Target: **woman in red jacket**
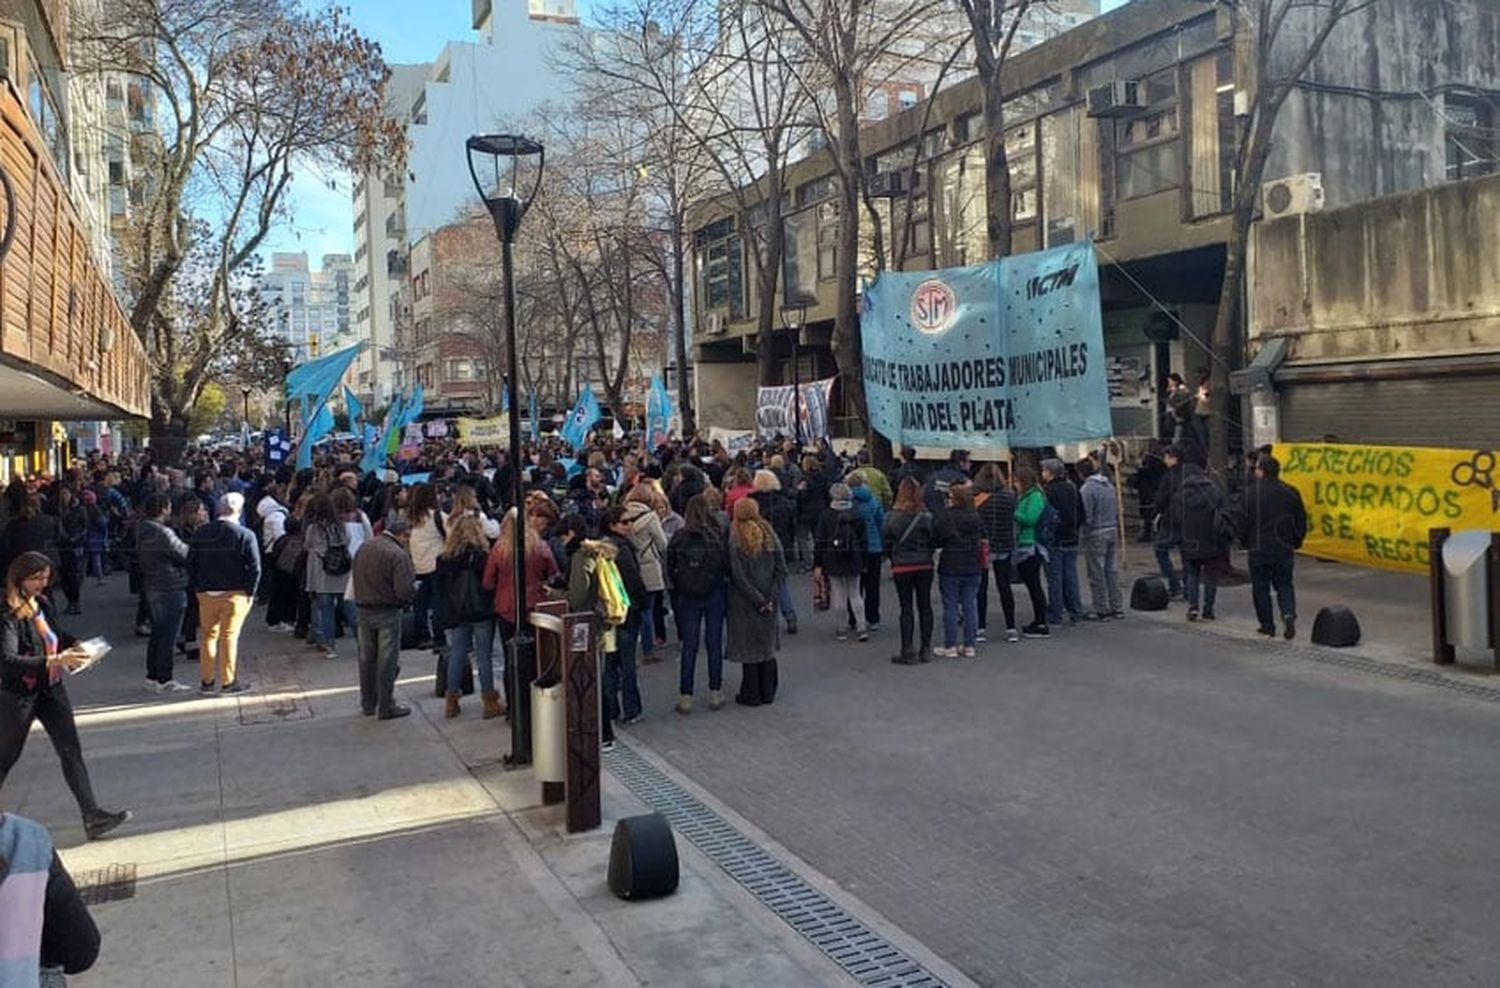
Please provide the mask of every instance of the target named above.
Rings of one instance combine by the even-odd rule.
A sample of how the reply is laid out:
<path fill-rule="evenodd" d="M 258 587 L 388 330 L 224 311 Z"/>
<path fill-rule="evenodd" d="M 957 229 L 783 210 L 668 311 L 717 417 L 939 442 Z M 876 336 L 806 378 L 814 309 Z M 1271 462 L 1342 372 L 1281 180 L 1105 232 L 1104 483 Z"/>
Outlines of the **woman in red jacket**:
<path fill-rule="evenodd" d="M 516 512 L 512 508 L 503 518 L 499 536 L 489 554 L 483 576 L 483 587 L 493 592 L 494 610 L 498 616 L 501 641 L 507 646 L 516 629 L 515 594 L 513 577 Z M 528 612 L 541 600 L 545 588 L 560 572 L 553 552 L 528 524 L 525 528 L 525 605 Z"/>

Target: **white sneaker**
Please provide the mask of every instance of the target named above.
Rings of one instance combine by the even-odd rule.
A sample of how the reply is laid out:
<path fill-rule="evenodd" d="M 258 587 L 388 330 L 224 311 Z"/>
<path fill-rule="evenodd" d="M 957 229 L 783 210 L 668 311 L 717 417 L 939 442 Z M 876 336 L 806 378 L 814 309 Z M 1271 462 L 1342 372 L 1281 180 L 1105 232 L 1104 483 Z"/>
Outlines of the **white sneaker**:
<path fill-rule="evenodd" d="M 931 650 L 933 656 L 939 658 L 956 658 L 959 654 L 958 649 L 944 646 L 939 646 Z"/>
<path fill-rule="evenodd" d="M 148 678 L 144 683 L 144 690 L 149 693 L 158 694 L 164 692 L 164 684 Z"/>
<path fill-rule="evenodd" d="M 1005 641 L 1012 643 L 1020 642 L 1021 637 L 1018 631 L 1013 628 L 1007 628 L 1005 634 Z"/>
<path fill-rule="evenodd" d="M 283 622 L 278 624 L 268 626 L 271 631 L 283 633 L 292 633 L 295 629 L 295 626 L 289 623 Z"/>
<path fill-rule="evenodd" d="M 174 679 L 165 683 L 160 684 L 159 693 L 179 693 L 194 692 L 194 688 L 186 684 L 179 682 Z"/>

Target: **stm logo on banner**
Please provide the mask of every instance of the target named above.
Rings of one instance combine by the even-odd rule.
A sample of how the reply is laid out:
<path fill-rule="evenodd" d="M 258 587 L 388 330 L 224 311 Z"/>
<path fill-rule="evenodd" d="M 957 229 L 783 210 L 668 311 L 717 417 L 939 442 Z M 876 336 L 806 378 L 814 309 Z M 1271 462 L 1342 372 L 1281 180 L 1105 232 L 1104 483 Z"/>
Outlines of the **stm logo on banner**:
<path fill-rule="evenodd" d="M 953 289 L 940 279 L 929 279 L 919 284 L 912 294 L 910 312 L 912 325 L 921 333 L 928 335 L 938 335 L 951 326 L 958 316 L 958 299 Z"/>

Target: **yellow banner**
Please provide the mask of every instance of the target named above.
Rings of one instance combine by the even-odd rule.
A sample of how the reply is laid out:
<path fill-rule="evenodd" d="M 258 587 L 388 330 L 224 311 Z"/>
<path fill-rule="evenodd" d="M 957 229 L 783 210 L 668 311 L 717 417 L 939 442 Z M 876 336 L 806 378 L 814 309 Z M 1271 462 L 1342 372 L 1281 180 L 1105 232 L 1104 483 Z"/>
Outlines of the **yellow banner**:
<path fill-rule="evenodd" d="M 481 419 L 462 417 L 457 420 L 460 441 L 465 444 L 482 445 L 500 445 L 509 441 L 509 422 L 507 414 L 494 417 Z"/>
<path fill-rule="evenodd" d="M 1281 466 L 1281 478 L 1299 490 L 1308 514 L 1308 535 L 1302 551 L 1310 555 L 1388 569 L 1426 572 L 1429 564 L 1429 528 L 1494 530 L 1500 523 L 1500 477 L 1496 452 L 1409 447 L 1314 444 L 1277 444 L 1273 451 Z"/>

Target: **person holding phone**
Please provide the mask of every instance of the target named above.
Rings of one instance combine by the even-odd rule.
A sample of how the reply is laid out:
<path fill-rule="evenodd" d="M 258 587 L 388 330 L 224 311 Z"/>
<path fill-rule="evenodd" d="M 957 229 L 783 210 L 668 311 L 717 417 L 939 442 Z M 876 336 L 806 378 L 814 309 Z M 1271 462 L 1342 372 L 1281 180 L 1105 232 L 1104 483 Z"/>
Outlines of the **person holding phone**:
<path fill-rule="evenodd" d="M 46 591 L 52 576 L 52 560 L 38 552 L 24 552 L 11 563 L 7 571 L 5 599 L 0 619 L 0 789 L 22 752 L 33 721 L 40 720 L 58 755 L 65 779 L 80 807 L 87 836 L 90 840 L 101 838 L 131 818 L 130 810 L 111 811 L 101 808 L 95 797 L 84 761 L 73 710 L 64 682 L 65 673 L 84 664 L 89 657 L 76 638 L 62 630 Z"/>

